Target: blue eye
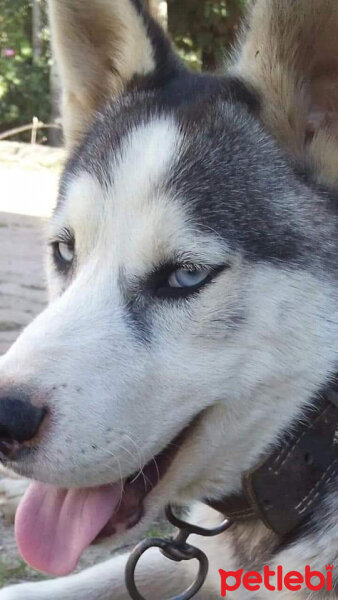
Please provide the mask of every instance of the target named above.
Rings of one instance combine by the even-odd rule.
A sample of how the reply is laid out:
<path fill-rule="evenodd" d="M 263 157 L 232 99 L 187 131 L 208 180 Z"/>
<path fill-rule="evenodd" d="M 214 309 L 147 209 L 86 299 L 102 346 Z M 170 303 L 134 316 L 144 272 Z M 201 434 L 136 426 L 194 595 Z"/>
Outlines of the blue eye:
<path fill-rule="evenodd" d="M 201 284 L 209 277 L 212 272 L 212 268 L 192 269 L 185 268 L 181 268 L 172 272 L 168 279 L 168 286 L 171 288 L 191 288 L 197 286 Z"/>
<path fill-rule="evenodd" d="M 173 267 L 175 265 L 169 265 L 154 273 L 150 280 L 150 284 L 157 298 L 174 299 L 186 298 L 196 295 L 202 288 L 213 281 L 228 265 L 204 266 L 194 265 L 190 265 Z"/>
<path fill-rule="evenodd" d="M 67 242 L 59 242 L 58 241 L 57 246 L 58 253 L 61 259 L 64 263 L 69 263 L 69 264 L 73 261 L 74 257 L 74 249 L 73 245 Z"/>

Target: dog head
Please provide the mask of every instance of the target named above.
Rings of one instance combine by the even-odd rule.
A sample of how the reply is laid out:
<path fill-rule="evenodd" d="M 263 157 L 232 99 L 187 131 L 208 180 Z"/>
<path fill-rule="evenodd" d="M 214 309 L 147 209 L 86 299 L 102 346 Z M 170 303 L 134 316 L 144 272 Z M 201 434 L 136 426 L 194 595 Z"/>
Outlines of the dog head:
<path fill-rule="evenodd" d="M 2 453 L 6 466 L 35 480 L 23 502 L 17 521 L 18 541 L 24 557 L 36 567 L 59 574 L 71 571 L 83 549 L 98 535 L 141 531 L 166 503 L 219 496 L 238 490 L 242 472 L 251 466 L 297 414 L 334 367 L 337 352 L 333 276 L 336 235 L 332 199 L 337 176 L 333 157 L 337 155 L 335 129 L 338 105 L 332 29 L 338 30 L 338 9 L 333 0 L 306 0 L 286 5 L 278 0 L 257 0 L 229 72 L 225 77 L 189 73 L 177 58 L 160 27 L 145 10 L 140 0 L 50 0 L 51 23 L 63 87 L 64 130 L 70 156 L 61 181 L 58 204 L 49 226 L 48 268 L 51 304 L 25 331 L 1 361 L 0 420 L 3 432 Z M 332 90 L 329 107 L 325 90 Z"/>

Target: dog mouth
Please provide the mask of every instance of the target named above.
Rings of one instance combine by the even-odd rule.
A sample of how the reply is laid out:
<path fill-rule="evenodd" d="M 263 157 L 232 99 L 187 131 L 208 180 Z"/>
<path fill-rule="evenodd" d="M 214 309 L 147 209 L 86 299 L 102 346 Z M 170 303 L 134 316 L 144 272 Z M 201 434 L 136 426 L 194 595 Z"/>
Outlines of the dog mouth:
<path fill-rule="evenodd" d="M 171 443 L 137 473 L 118 483 L 89 488 L 63 489 L 35 481 L 31 483 L 23 498 L 17 511 L 15 522 L 15 531 L 18 548 L 24 560 L 34 568 L 52 575 L 67 575 L 74 570 L 83 552 L 90 544 L 115 534 L 120 534 L 136 526 L 145 514 L 144 500 L 165 476 L 171 464 L 182 446 L 188 433 L 197 419 L 181 432 Z"/>

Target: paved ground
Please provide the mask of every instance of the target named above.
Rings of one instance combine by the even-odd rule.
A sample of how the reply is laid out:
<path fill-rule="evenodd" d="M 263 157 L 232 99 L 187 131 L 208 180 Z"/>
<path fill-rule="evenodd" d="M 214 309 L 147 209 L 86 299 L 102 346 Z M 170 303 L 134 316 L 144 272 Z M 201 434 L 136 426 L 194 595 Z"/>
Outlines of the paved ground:
<path fill-rule="evenodd" d="M 46 302 L 46 295 L 44 281 L 42 259 L 42 227 L 38 218 L 15 215 L 10 213 L 0 212 L 0 350 L 0 354 L 4 353 L 15 339 L 22 328 L 31 321 L 34 316 L 42 310 Z M 0 167 L 0 181 L 2 176 Z"/>
<path fill-rule="evenodd" d="M 23 327 L 44 307 L 46 300 L 43 265 L 43 221 L 51 212 L 56 199 L 58 175 L 57 170 L 40 166 L 27 165 L 24 160 L 16 160 L 7 152 L 5 156 L 0 143 L 0 179 L 1 183 L 0 206 L 0 354 L 6 351 Z"/>

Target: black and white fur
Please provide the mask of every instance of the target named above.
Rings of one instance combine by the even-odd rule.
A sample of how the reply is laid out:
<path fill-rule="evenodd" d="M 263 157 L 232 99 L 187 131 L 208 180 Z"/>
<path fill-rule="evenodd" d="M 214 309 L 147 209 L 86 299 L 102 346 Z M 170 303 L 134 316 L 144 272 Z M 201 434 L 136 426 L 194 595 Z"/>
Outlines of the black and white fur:
<path fill-rule="evenodd" d="M 192 503 L 207 497 L 216 499 L 241 490 L 241 476 L 294 423 L 338 369 L 338 308 L 336 259 L 338 250 L 336 113 L 337 55 L 338 11 L 334 0 L 256 0 L 230 69 L 224 77 L 189 73 L 176 58 L 164 34 L 144 9 L 141 0 L 50 0 L 51 22 L 64 90 L 65 134 L 71 153 L 61 181 L 59 203 L 49 226 L 49 239 L 56 240 L 64 228 L 73 232 L 77 257 L 68 271 L 49 253 L 50 305 L 25 331 L 0 362 L 1 387 L 25 387 L 44 397 L 54 418 L 34 454 L 8 466 L 18 474 L 62 487 L 101 485 L 131 475 L 172 441 L 198 414 L 203 416 L 183 444 L 163 479 L 147 497 L 143 521 L 122 538 L 126 541 L 138 538 L 167 503 Z M 261 569 L 264 564 L 302 571 L 306 564 L 321 572 L 338 558 L 337 485 L 335 481 L 308 525 L 295 539 L 281 540 L 260 522 L 244 523 L 212 540 L 195 539 L 211 561 L 208 584 L 197 597 L 205 600 L 220 597 L 219 569 Z M 124 555 L 77 575 L 36 584 L 25 584 L 0 591 L 0 600 L 128 600 L 124 579 Z M 155 551 L 149 552 L 139 571 L 140 588 L 147 599 L 165 599 L 183 589 L 193 578 L 189 565 L 171 563 Z M 221 268 L 197 294 L 178 299 L 157 296 L 153 281 L 165 269 L 186 263 Z M 219 521 L 220 516 L 201 504 L 192 511 L 192 520 L 206 526 Z M 324 90 L 331 89 L 331 105 L 321 101 L 320 82 L 312 88 L 317 56 L 325 72 Z M 235 599 L 258 598 L 243 589 L 230 596 Z M 270 593 L 261 589 L 258 599 L 263 600 Z M 305 589 L 297 597 L 309 598 Z"/>

